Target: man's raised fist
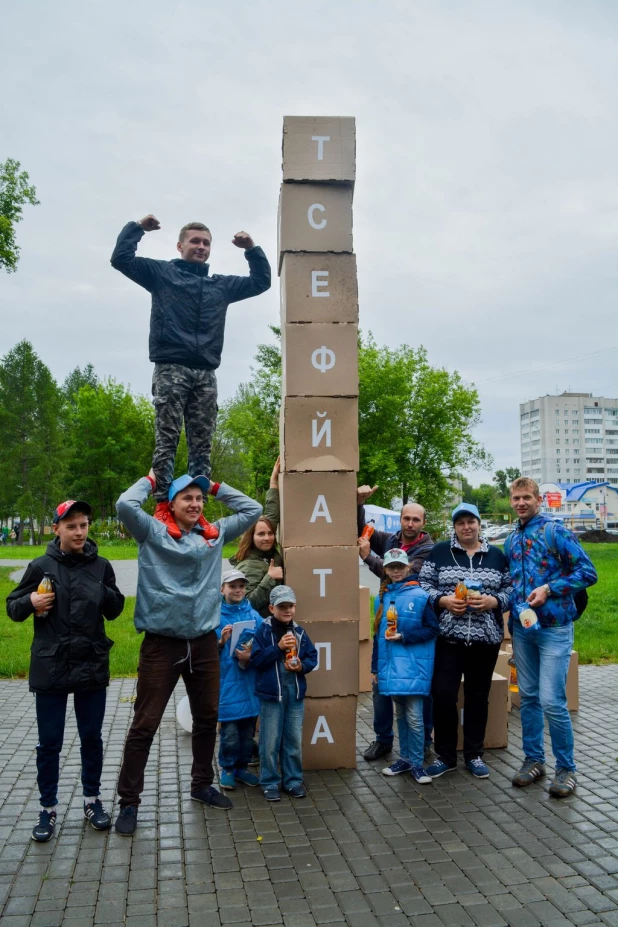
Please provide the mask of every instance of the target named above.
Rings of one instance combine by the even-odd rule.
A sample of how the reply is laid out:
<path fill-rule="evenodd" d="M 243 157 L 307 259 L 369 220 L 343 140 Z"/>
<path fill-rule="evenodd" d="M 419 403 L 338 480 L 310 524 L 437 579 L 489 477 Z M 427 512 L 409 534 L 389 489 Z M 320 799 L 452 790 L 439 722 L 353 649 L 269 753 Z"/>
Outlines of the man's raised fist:
<path fill-rule="evenodd" d="M 147 232 L 158 230 L 161 228 L 159 221 L 154 215 L 150 214 L 139 221 L 139 223 L 143 229 Z"/>
<path fill-rule="evenodd" d="M 242 231 L 235 234 L 232 242 L 235 246 L 244 250 L 250 249 L 254 247 L 254 243 L 251 237 L 248 233 Z"/>

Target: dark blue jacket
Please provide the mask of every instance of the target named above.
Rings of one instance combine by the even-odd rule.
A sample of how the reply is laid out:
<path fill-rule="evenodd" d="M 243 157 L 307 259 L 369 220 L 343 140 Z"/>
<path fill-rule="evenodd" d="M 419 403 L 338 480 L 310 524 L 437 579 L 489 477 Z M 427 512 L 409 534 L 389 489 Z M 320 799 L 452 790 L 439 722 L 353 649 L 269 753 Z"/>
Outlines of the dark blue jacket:
<path fill-rule="evenodd" d="M 120 233 L 111 260 L 112 266 L 152 294 L 149 346 L 149 357 L 152 362 L 177 364 L 194 368 L 214 370 L 220 365 L 224 339 L 226 312 L 229 304 L 257 295 L 269 289 L 271 282 L 270 265 L 262 249 L 257 246 L 244 252 L 249 265 L 250 276 L 220 275 L 209 276 L 209 264 L 201 265 L 179 259 L 167 261 L 136 257 L 137 244 L 145 233 L 137 222 L 129 222 Z"/>
<path fill-rule="evenodd" d="M 245 718 L 256 717 L 259 713 L 259 703 L 255 694 L 255 669 L 250 666 L 241 670 L 238 658 L 230 651 L 231 638 L 219 649 L 220 661 L 220 688 L 218 721 L 222 722 L 237 721 Z M 252 607 L 246 598 L 237 604 L 228 604 L 222 596 L 221 603 L 221 621 L 216 635 L 220 639 L 223 627 L 241 622 L 254 621 L 256 630 L 262 624 L 262 618 Z"/>
<path fill-rule="evenodd" d="M 253 642 L 250 663 L 257 671 L 255 694 L 261 699 L 269 701 L 282 701 L 281 673 L 290 672 L 284 668 L 285 652 L 279 647 L 271 625 L 271 618 L 266 618 L 257 632 Z M 317 651 L 304 629 L 292 621 L 290 627 L 296 636 L 298 653 L 302 666 L 302 672 L 295 673 L 298 700 L 303 699 L 306 692 L 306 682 L 305 675 L 315 669 L 318 658 Z"/>

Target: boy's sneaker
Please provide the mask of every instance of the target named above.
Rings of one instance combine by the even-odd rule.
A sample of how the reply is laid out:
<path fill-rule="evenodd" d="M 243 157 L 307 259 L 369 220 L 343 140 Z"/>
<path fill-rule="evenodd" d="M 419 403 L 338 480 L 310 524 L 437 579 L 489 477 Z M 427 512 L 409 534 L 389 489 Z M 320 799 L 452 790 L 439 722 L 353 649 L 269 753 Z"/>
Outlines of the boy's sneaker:
<path fill-rule="evenodd" d="M 236 780 L 250 787 L 254 787 L 258 786 L 259 782 L 259 778 L 255 774 L 251 772 L 247 769 L 241 770 L 236 770 L 235 774 Z"/>
<path fill-rule="evenodd" d="M 422 766 L 412 767 L 411 774 L 415 781 L 420 784 L 427 784 L 432 782 L 432 778 Z"/>
<path fill-rule="evenodd" d="M 219 776 L 221 788 L 227 790 L 235 790 L 236 778 L 234 773 L 226 770 L 221 770 Z"/>
<path fill-rule="evenodd" d="M 278 788 L 271 788 L 263 790 L 263 796 L 267 801 L 272 802 L 277 802 L 281 800 L 281 796 Z"/>
<path fill-rule="evenodd" d="M 33 828 L 32 835 L 32 840 L 39 842 L 45 842 L 51 839 L 55 830 L 56 818 L 56 814 L 55 810 L 50 811 L 40 810 L 37 825 Z"/>
<path fill-rule="evenodd" d="M 489 767 L 484 762 L 481 757 L 476 757 L 465 762 L 466 767 L 475 778 L 484 779 L 489 777 L 490 771 Z"/>
<path fill-rule="evenodd" d="M 431 779 L 438 778 L 445 774 L 456 770 L 457 766 L 456 765 L 449 765 L 438 757 L 437 757 L 434 762 L 427 767 L 426 772 Z"/>
<path fill-rule="evenodd" d="M 370 761 L 380 758 L 392 752 L 392 744 L 386 744 L 376 740 L 377 741 L 372 742 L 363 755 L 365 760 Z"/>
<path fill-rule="evenodd" d="M 95 830 L 103 831 L 108 829 L 111 825 L 111 815 L 105 811 L 100 800 L 96 799 L 95 801 L 88 804 L 84 803 L 84 816 Z"/>
<path fill-rule="evenodd" d="M 512 780 L 512 785 L 521 788 L 529 786 L 536 780 L 545 777 L 546 773 L 545 767 L 543 763 L 526 758 L 523 763 L 520 769 L 515 775 Z"/>
<path fill-rule="evenodd" d="M 119 835 L 126 836 L 132 836 L 135 832 L 137 824 L 138 806 L 129 805 L 121 808 L 115 823 L 115 830 Z"/>
<path fill-rule="evenodd" d="M 394 776 L 408 772 L 412 770 L 411 764 L 401 758 L 382 770 L 382 774 L 386 776 Z"/>
<path fill-rule="evenodd" d="M 549 788 L 549 794 L 555 797 L 561 798 L 566 797 L 572 794 L 576 787 L 576 777 L 573 771 L 562 768 L 558 768 Z"/>
<path fill-rule="evenodd" d="M 289 788 L 291 789 L 286 789 L 287 794 L 294 798 L 303 798 L 307 796 L 307 791 L 304 784 L 300 784 Z"/>
<path fill-rule="evenodd" d="M 191 794 L 192 799 L 217 809 L 228 810 L 233 807 L 231 800 L 226 796 L 222 794 L 212 786 L 206 788 Z"/>

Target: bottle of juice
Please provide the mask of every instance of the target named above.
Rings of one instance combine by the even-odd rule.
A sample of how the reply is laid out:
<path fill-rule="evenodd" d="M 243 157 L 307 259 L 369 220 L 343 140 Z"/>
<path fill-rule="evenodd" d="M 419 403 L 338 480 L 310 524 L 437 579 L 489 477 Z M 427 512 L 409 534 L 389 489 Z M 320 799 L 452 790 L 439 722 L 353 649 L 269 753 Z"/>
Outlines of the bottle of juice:
<path fill-rule="evenodd" d="M 517 671 L 515 663 L 514 656 L 511 656 L 508 661 L 510 669 L 509 688 L 511 692 L 518 692 L 519 690 L 517 675 Z"/>
<path fill-rule="evenodd" d="M 44 574 L 43 580 L 42 578 L 37 589 L 37 593 L 41 595 L 53 593 L 53 587 L 51 579 L 48 574 Z M 41 611 L 35 611 L 35 617 L 41 617 L 39 618 L 47 617 L 49 613 L 49 608 Z"/>
<path fill-rule="evenodd" d="M 466 600 L 468 592 L 467 587 L 464 583 L 460 581 L 455 588 L 454 594 L 456 598 L 462 600 Z"/>
<path fill-rule="evenodd" d="M 397 626 L 398 616 L 394 600 L 391 600 L 386 615 L 387 626 L 385 630 L 385 639 L 392 639 L 397 633 Z"/>
<path fill-rule="evenodd" d="M 372 519 L 365 525 L 361 533 L 361 538 L 365 539 L 370 540 L 375 530 L 375 521 Z"/>
<path fill-rule="evenodd" d="M 298 653 L 297 648 L 296 641 L 294 644 L 286 648 L 286 654 L 285 663 L 286 667 L 297 667 L 299 663 Z"/>

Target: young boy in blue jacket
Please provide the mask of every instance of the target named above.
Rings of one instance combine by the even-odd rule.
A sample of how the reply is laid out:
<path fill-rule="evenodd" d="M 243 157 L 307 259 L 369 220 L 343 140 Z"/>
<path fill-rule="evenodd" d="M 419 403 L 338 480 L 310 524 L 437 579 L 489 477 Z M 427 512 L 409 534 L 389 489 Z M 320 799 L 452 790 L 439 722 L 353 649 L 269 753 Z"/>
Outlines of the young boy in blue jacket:
<path fill-rule="evenodd" d="M 306 684 L 305 676 L 317 666 L 317 652 L 305 630 L 295 623 L 296 595 L 289 586 L 281 585 L 271 590 L 269 610 L 272 616 L 264 620 L 253 641 L 250 663 L 257 670 L 256 693 L 260 701 L 260 783 L 265 799 L 272 802 L 281 800 L 280 785 L 291 797 L 302 798 L 307 794 L 302 775 L 302 730 Z"/>
<path fill-rule="evenodd" d="M 439 628 L 436 617 L 429 603 L 429 595 L 421 589 L 418 583 L 407 579 L 410 567 L 407 554 L 401 549 L 394 548 L 386 553 L 384 560 L 385 580 L 381 587 L 376 613 L 372 661 L 372 672 L 377 679 L 380 693 L 393 697 L 399 737 L 401 758 L 383 770 L 383 775 L 394 776 L 409 771 L 417 783 L 426 784 L 432 781 L 424 768 L 424 733 L 423 710 L 424 698 L 430 694 L 434 665 L 435 643 Z M 388 627 L 387 614 L 393 607 L 396 611 L 397 619 L 396 632 Z"/>
<path fill-rule="evenodd" d="M 247 579 L 240 570 L 230 570 L 222 575 L 221 621 L 218 631 L 220 663 L 220 690 L 218 719 L 220 723 L 219 750 L 220 782 L 222 789 L 233 790 L 237 781 L 252 787 L 258 786 L 259 778 L 247 768 L 252 759 L 254 738 L 260 702 L 255 694 L 255 669 L 249 666 L 252 647 L 252 638 L 264 620 L 252 607 L 246 597 Z M 234 624 L 252 622 L 254 627 L 242 629 L 239 645 L 231 652 L 231 640 Z"/>

